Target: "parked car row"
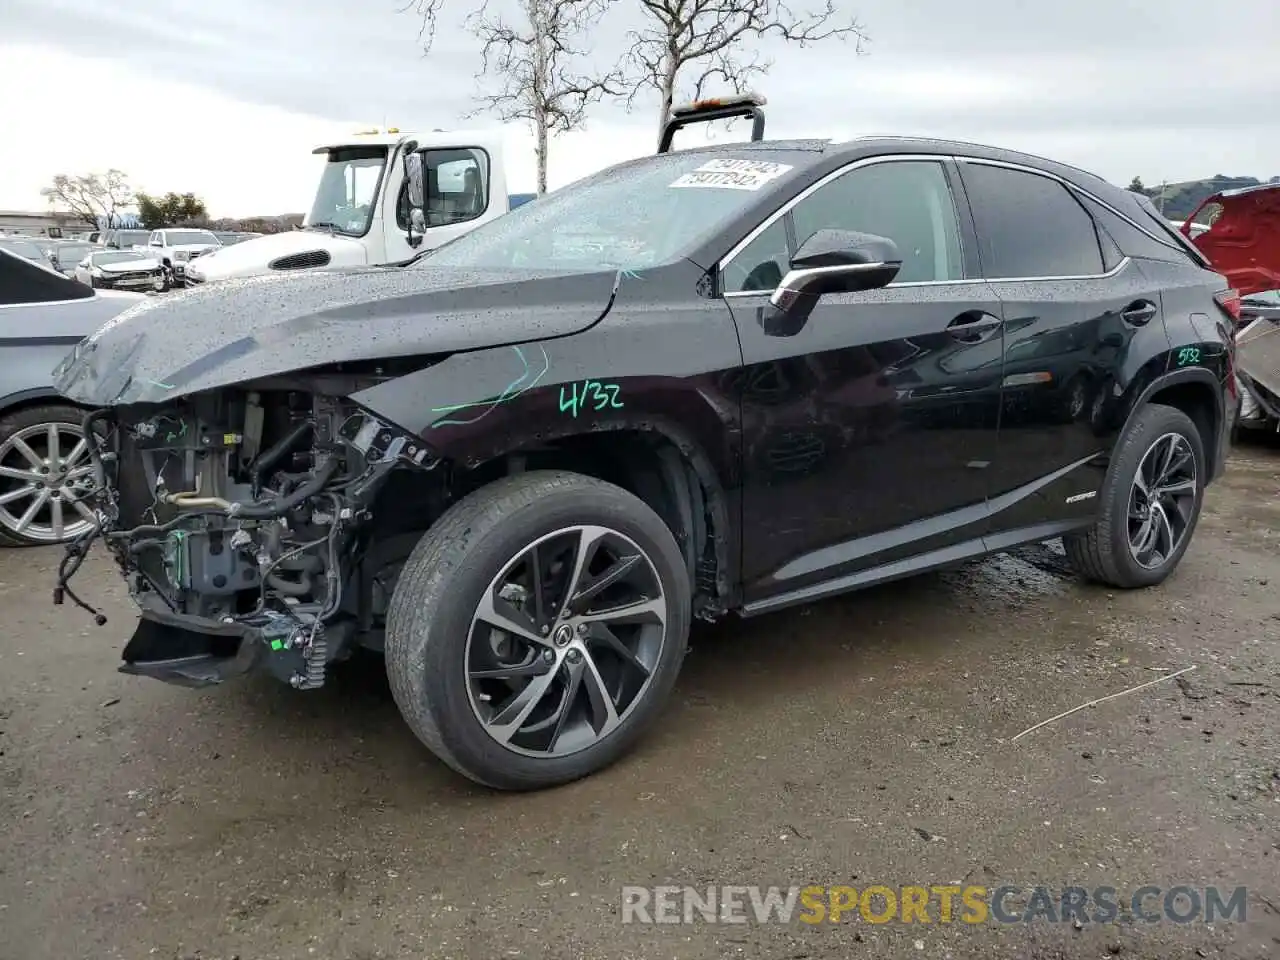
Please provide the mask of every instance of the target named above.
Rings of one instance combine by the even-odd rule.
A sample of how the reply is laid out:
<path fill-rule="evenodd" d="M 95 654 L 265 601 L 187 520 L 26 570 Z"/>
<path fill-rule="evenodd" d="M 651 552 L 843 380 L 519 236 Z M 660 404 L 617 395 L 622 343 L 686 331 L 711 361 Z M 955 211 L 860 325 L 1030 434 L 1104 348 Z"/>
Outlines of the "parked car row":
<path fill-rule="evenodd" d="M 255 235 L 188 228 L 152 230 L 116 229 L 98 232 L 96 242 L 86 238 L 66 239 L 0 237 L 12 252 L 52 268 L 92 287 L 105 288 L 166 290 L 174 286 L 185 286 L 187 265 L 194 259 L 211 251 L 249 239 Z"/>

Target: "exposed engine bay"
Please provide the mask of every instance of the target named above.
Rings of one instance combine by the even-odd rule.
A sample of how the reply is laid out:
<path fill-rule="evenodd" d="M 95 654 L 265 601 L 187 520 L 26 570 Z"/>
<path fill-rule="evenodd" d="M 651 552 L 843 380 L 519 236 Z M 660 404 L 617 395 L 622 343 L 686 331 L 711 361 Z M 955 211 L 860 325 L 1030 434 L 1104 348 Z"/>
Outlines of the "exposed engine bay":
<path fill-rule="evenodd" d="M 90 546 L 100 538 L 120 568 L 143 618 L 124 652 L 124 670 L 200 687 L 261 664 L 299 690 L 323 685 L 326 663 L 345 655 L 356 641 L 375 647 L 390 593 L 395 557 L 369 555 L 375 532 L 369 507 L 392 475 L 435 470 L 440 464 L 421 442 L 337 396 L 292 389 L 244 389 L 194 394 L 172 405 L 125 406 L 93 412 L 84 421 L 95 465 L 98 526 L 68 548 L 55 592 L 55 604 L 67 596 L 105 623 L 105 619 L 67 586 Z M 419 531 L 430 521 L 402 518 Z M 399 557 L 406 556 L 414 538 L 409 537 Z"/>

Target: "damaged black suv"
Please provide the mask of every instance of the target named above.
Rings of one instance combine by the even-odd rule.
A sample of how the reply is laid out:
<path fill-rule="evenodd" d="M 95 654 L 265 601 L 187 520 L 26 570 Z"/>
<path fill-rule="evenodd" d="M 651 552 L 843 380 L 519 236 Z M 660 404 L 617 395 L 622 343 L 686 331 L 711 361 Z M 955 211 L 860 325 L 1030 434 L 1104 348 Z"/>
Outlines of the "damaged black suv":
<path fill-rule="evenodd" d="M 677 680 L 692 619 L 763 613 L 1030 542 L 1063 537 L 1069 557 L 1084 575 L 1124 589 L 1160 583 L 1179 562 L 1194 531 L 1205 487 L 1222 469 L 1233 407 L 1232 291 L 1144 199 L 1072 167 L 993 148 L 923 139 L 763 142 L 760 101 L 689 107 L 673 125 L 741 112 L 756 118 L 752 142 L 669 151 L 617 166 L 527 205 L 407 264 L 230 281 L 136 306 L 82 342 L 56 372 L 59 392 L 84 407 L 96 472 L 97 526 L 69 549 L 56 593 L 69 595 L 67 580 L 94 539 L 113 554 L 142 613 L 121 670 L 195 686 L 262 668 L 303 690 L 323 685 L 329 665 L 361 647 L 383 651 L 395 700 L 418 738 L 461 774 L 498 789 L 532 789 L 579 778 L 620 757 L 655 719 Z M 422 196 L 420 157 L 406 141 L 393 168 L 413 204 Z"/>

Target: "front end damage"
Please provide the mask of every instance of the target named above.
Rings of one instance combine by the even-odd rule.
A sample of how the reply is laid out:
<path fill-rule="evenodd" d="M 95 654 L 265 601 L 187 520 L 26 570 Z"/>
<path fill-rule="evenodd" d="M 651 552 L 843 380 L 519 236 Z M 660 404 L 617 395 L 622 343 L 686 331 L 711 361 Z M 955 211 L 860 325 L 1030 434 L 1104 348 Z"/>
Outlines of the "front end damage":
<path fill-rule="evenodd" d="M 94 542 L 105 544 L 125 578 L 142 616 L 123 653 L 122 671 L 189 686 L 213 685 L 232 675 L 261 667 L 300 690 L 322 686 L 328 663 L 346 656 L 357 643 L 377 647 L 397 557 L 386 555 L 387 530 L 375 539 L 370 508 L 394 473 L 428 473 L 445 471 L 420 442 L 317 383 L 312 390 L 269 383 L 195 393 L 168 405 L 136 404 L 102 409 L 86 417 L 86 436 L 93 439 L 97 526 L 68 549 L 55 592 L 56 604 L 68 597 L 104 621 L 67 583 Z"/>

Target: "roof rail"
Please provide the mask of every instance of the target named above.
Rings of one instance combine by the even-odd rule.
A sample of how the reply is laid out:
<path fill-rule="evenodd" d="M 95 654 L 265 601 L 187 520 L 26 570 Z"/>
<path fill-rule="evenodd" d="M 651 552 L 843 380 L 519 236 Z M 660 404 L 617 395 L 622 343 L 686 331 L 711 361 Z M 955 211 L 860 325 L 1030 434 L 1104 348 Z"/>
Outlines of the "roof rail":
<path fill-rule="evenodd" d="M 765 124 L 765 115 L 762 108 L 767 102 L 764 96 L 752 93 L 725 97 L 709 98 L 675 106 L 671 110 L 671 115 L 663 126 L 657 153 L 662 154 L 670 152 L 675 132 L 681 128 L 692 124 L 739 117 L 750 117 L 753 123 L 751 141 L 759 141 L 763 139 Z"/>

